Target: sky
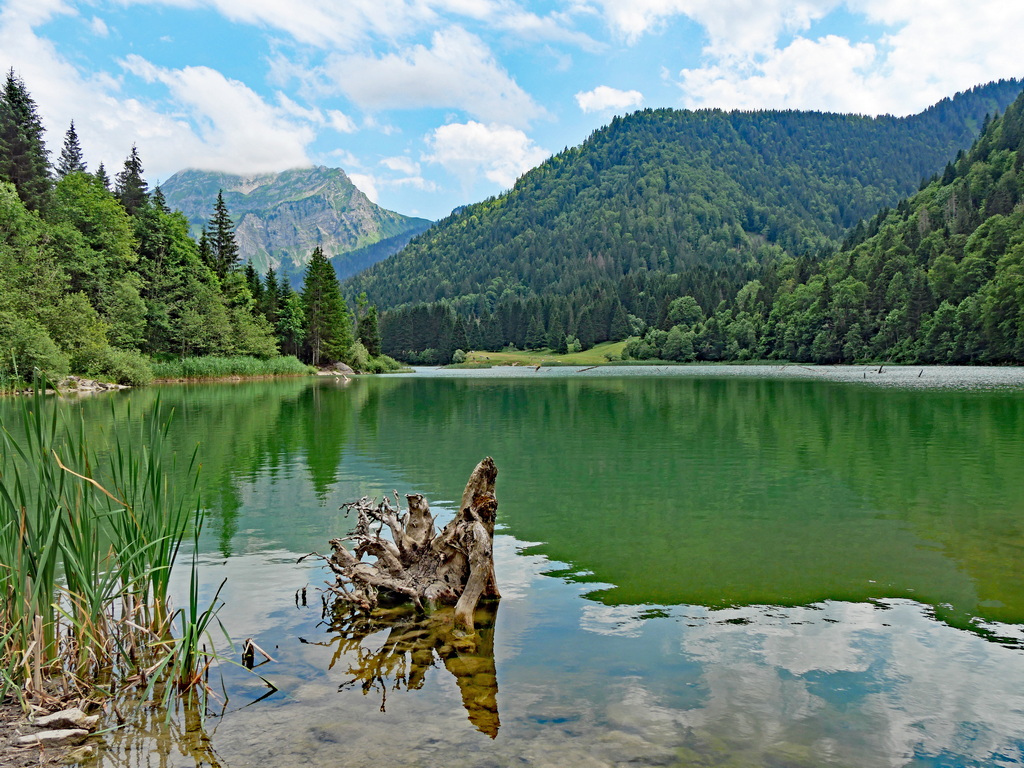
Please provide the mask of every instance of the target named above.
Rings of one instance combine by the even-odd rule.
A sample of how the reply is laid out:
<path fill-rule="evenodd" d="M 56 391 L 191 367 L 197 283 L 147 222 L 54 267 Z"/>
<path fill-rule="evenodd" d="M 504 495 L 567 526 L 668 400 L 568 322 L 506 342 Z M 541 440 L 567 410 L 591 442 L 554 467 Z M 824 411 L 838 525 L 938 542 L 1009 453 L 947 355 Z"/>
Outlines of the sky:
<path fill-rule="evenodd" d="M 614 116 L 645 108 L 776 108 L 906 115 L 975 85 L 1002 78 L 1024 77 L 1024 3 L 1011 0 L 489 0 L 1 0 L 0 5 L 0 66 L 20 76 L 36 102 L 54 161 L 72 119 L 91 171 L 101 162 L 113 177 L 135 143 L 152 186 L 187 167 L 250 175 L 313 165 L 340 166 L 371 199 L 391 210 L 432 219 L 510 188 L 518 177 L 557 151 L 580 143 Z"/>

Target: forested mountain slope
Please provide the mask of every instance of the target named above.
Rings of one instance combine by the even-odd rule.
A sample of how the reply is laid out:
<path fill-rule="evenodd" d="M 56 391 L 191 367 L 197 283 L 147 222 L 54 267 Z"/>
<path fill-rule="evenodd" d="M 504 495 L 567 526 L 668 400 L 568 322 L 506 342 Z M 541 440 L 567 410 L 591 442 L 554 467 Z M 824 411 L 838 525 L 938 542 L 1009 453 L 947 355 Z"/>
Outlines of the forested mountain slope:
<path fill-rule="evenodd" d="M 389 211 L 373 203 L 351 181 L 344 171 L 338 168 L 314 167 L 248 177 L 191 169 L 177 172 L 161 186 L 169 207 L 184 212 L 194 232 L 199 234 L 211 215 L 212 204 L 220 190 L 236 224 L 235 234 L 241 259 L 251 263 L 261 275 L 270 267 L 291 269 L 294 274 L 301 274 L 314 248 L 320 246 L 328 257 L 332 257 L 340 275 L 346 276 L 368 265 L 367 256 L 383 258 L 397 250 L 397 243 L 390 249 L 361 250 L 380 242 L 406 239 L 425 230 L 432 222 Z M 360 250 L 356 265 L 348 267 L 346 255 Z"/>
<path fill-rule="evenodd" d="M 796 256 L 829 251 L 849 226 L 910 193 L 978 135 L 984 116 L 1004 109 L 1021 91 L 1017 80 L 987 84 L 945 100 L 918 115 L 903 118 L 842 115 L 792 111 L 646 110 L 616 119 L 579 146 L 559 153 L 521 178 L 509 193 L 465 208 L 417 238 L 401 252 L 350 280 L 345 290 L 353 296 L 363 290 L 383 307 L 451 299 L 463 313 L 483 310 L 480 299 L 487 296 L 487 311 L 500 296 L 567 295 L 647 271 L 685 276 L 691 268 L 735 270 L 773 255 L 775 245 Z"/>
<path fill-rule="evenodd" d="M 627 356 L 639 359 L 729 360 L 767 357 L 802 362 L 837 363 L 888 361 L 911 363 L 1023 363 L 1024 352 L 1024 94 L 987 126 L 975 145 L 915 195 L 857 225 L 840 251 L 812 268 L 786 256 L 764 271 L 764 280 L 752 280 L 716 307 L 699 306 L 692 296 L 682 295 L 671 301 L 663 318 L 627 343 Z"/>

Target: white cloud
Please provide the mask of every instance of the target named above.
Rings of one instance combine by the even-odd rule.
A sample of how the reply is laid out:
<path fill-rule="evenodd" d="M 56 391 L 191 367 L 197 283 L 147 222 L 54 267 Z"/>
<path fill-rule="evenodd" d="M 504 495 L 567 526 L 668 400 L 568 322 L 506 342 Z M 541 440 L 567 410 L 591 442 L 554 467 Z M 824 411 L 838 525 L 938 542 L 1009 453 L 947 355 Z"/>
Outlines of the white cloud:
<path fill-rule="evenodd" d="M 396 171 L 411 175 L 419 174 L 421 166 L 410 158 L 402 156 L 384 158 L 380 163 L 392 171 Z"/>
<path fill-rule="evenodd" d="M 738 55 L 753 51 L 759 51 L 771 46 L 782 31 L 797 31 L 807 29 L 812 21 L 820 18 L 839 4 L 839 0 L 714 0 L 633 0 L 627 4 L 619 0 L 597 0 L 609 25 L 629 42 L 636 42 L 642 35 L 655 29 L 674 16 L 686 16 L 698 23 L 706 30 L 709 40 L 706 52 L 716 55 Z"/>
<path fill-rule="evenodd" d="M 413 30 L 436 17 L 429 4 L 418 0 L 346 0 L 340 3 L 333 0 L 211 0 L 123 0 L 127 3 L 165 5 L 190 9 L 211 7 L 230 21 L 282 31 L 299 43 L 325 48 L 345 49 L 359 44 L 369 36 L 377 36 L 392 40 Z"/>
<path fill-rule="evenodd" d="M 554 13 L 543 17 L 524 10 L 512 0 L 344 0 L 216 0 L 122 0 L 127 3 L 166 5 L 184 8 L 212 7 L 223 16 L 235 22 L 274 29 L 285 33 L 299 43 L 334 50 L 354 50 L 371 38 L 394 41 L 443 23 L 446 17 L 454 16 L 487 24 L 490 28 L 510 31 L 527 38 L 558 40 L 596 49 L 600 46 L 586 35 L 572 30 L 568 15 Z"/>
<path fill-rule="evenodd" d="M 640 105 L 643 101 L 642 92 L 635 90 L 624 91 L 601 85 L 590 91 L 576 93 L 575 98 L 581 110 L 586 113 L 608 110 L 623 110 Z"/>
<path fill-rule="evenodd" d="M 1006 31 L 1024 29 L 1024 6 L 1009 6 L 995 0 L 964 5 L 954 0 L 938 0 L 923 14 L 917 5 L 905 1 L 851 0 L 849 10 L 865 14 L 869 22 L 894 26 L 895 30 L 874 42 L 854 42 L 834 34 L 811 39 L 798 36 L 783 48 L 767 47 L 741 60 L 730 56 L 711 57 L 706 65 L 680 71 L 685 104 L 692 107 L 828 109 L 842 112 L 910 114 L 960 90 L 1000 77 L 1018 77 L 1022 74 L 1017 36 Z"/>
<path fill-rule="evenodd" d="M 354 133 L 357 129 L 355 123 L 350 117 L 338 110 L 327 110 L 327 124 L 331 126 L 335 130 L 342 133 Z"/>
<path fill-rule="evenodd" d="M 148 137 L 160 142 L 180 144 L 184 153 L 178 164 L 233 172 L 260 173 L 311 164 L 305 149 L 315 137 L 311 123 L 319 122 L 318 112 L 304 113 L 286 98 L 284 107 L 273 107 L 243 83 L 227 78 L 219 72 L 207 67 L 187 67 L 175 70 L 158 67 L 136 55 L 130 55 L 123 63 L 128 71 L 150 82 L 158 82 L 167 87 L 173 100 L 182 110 L 173 121 L 165 120 L 154 129 L 137 134 L 140 139 Z"/>
<path fill-rule="evenodd" d="M 337 148 L 326 153 L 326 157 L 332 158 L 335 162 L 340 163 L 341 167 L 346 170 L 354 168 L 359 168 L 363 167 L 361 160 L 354 154 L 348 150 Z"/>
<path fill-rule="evenodd" d="M 457 123 L 441 126 L 427 136 L 426 141 L 430 151 L 422 157 L 427 162 L 439 164 L 466 184 L 476 180 L 481 174 L 490 181 L 504 188 L 510 188 L 518 177 L 547 158 L 551 154 L 540 148 L 522 131 L 508 125 L 491 124 L 486 125 L 473 121 L 462 124 Z"/>
<path fill-rule="evenodd" d="M 379 192 L 376 178 L 372 175 L 359 173 L 347 173 L 350 179 L 356 187 L 364 193 L 373 203 L 379 203 Z"/>
<path fill-rule="evenodd" d="M 544 114 L 544 110 L 501 68 L 486 45 L 477 37 L 457 26 L 433 33 L 430 47 L 416 45 L 400 53 L 392 53 L 380 57 L 359 55 L 330 57 L 328 68 L 338 89 L 365 110 L 428 108 L 458 108 L 480 119 L 522 126 Z"/>
<path fill-rule="evenodd" d="M 100 18 L 95 16 L 89 21 L 88 25 L 91 31 L 98 37 L 107 37 L 109 34 L 109 29 L 105 22 Z"/>

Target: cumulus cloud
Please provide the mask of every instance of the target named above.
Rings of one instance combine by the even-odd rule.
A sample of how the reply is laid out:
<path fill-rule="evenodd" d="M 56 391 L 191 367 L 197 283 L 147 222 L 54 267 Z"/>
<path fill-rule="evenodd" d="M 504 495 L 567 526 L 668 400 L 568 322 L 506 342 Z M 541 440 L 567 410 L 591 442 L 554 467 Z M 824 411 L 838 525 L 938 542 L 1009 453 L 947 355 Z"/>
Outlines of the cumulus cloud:
<path fill-rule="evenodd" d="M 420 165 L 410 158 L 402 156 L 384 158 L 380 163 L 390 170 L 404 173 L 408 175 L 420 174 Z"/>
<path fill-rule="evenodd" d="M 356 187 L 360 190 L 374 203 L 378 203 L 380 198 L 378 189 L 377 180 L 373 175 L 360 173 L 347 173 L 350 179 Z"/>
<path fill-rule="evenodd" d="M 702 50 L 703 64 L 679 72 L 685 105 L 745 108 L 776 107 L 901 114 L 913 113 L 952 93 L 995 78 L 1021 76 L 1018 35 L 1010 31 L 1024 28 L 1024 5 L 987 0 L 965 4 L 957 0 L 935 0 L 924 13 L 915 0 L 634 0 L 628 4 L 612 0 L 593 0 L 610 28 L 629 43 L 636 43 L 643 35 L 654 33 L 673 18 L 687 18 L 702 29 L 706 37 Z M 833 34 L 814 35 L 815 25 L 837 10 L 890 30 L 869 41 Z"/>
<path fill-rule="evenodd" d="M 636 0 L 626 3 L 615 0 L 598 0 L 598 4 L 610 26 L 630 42 L 635 42 L 644 34 L 656 29 L 667 20 L 676 16 L 686 16 L 698 23 L 706 30 L 709 42 L 706 52 L 716 55 L 733 55 L 762 50 L 772 45 L 782 31 L 798 31 L 808 28 L 811 22 L 820 18 L 839 5 L 839 0 L 725 0 Z"/>
<path fill-rule="evenodd" d="M 1024 26 L 1024 7 L 1009 7 L 995 0 L 965 6 L 953 0 L 938 0 L 925 15 L 912 3 L 863 0 L 854 6 L 871 22 L 896 27 L 894 31 L 873 42 L 855 42 L 833 34 L 814 39 L 798 36 L 785 46 L 764 48 L 743 60 L 727 57 L 712 58 L 704 66 L 681 70 L 680 79 L 686 105 L 743 108 L 778 107 L 802 109 L 824 109 L 847 112 L 907 114 L 916 112 L 952 93 L 998 77 L 1020 77 L 1019 48 L 1014 36 L 1002 32 Z"/>
<path fill-rule="evenodd" d="M 640 105 L 643 101 L 642 92 L 635 90 L 624 91 L 601 85 L 590 91 L 576 93 L 575 98 L 581 110 L 586 113 L 608 110 L 623 110 Z"/>
<path fill-rule="evenodd" d="M 508 125 L 492 124 L 482 124 L 475 121 L 440 126 L 425 139 L 430 151 L 422 158 L 428 162 L 438 164 L 468 184 L 481 175 L 493 183 L 505 188 L 511 187 L 518 177 L 547 158 L 550 153 L 540 148 L 522 131 Z"/>
<path fill-rule="evenodd" d="M 281 31 L 298 43 L 325 48 L 348 48 L 360 44 L 368 35 L 393 39 L 409 33 L 436 17 L 428 2 L 420 0 L 346 0 L 340 3 L 333 0 L 169 0 L 123 0 L 126 4 L 175 6 L 181 8 L 212 8 L 230 21 Z"/>
<path fill-rule="evenodd" d="M 544 110 L 519 86 L 497 62 L 488 48 L 478 37 L 458 27 L 434 32 L 430 46 L 416 45 L 402 52 L 380 56 L 348 55 L 332 57 L 327 67 L 334 75 L 337 88 L 364 110 L 425 108 L 457 108 L 483 120 L 523 126 L 544 114 Z"/>
<path fill-rule="evenodd" d="M 157 136 L 161 139 L 191 143 L 190 154 L 182 164 L 225 171 L 257 173 L 310 164 L 306 149 L 316 136 L 307 115 L 305 120 L 294 120 L 296 109 L 271 106 L 245 84 L 231 79 L 208 67 L 189 67 L 174 69 L 158 67 L 136 55 L 131 55 L 123 63 L 128 71 L 150 82 L 159 82 L 167 88 L 173 101 L 183 110 L 175 123 L 173 132 Z"/>

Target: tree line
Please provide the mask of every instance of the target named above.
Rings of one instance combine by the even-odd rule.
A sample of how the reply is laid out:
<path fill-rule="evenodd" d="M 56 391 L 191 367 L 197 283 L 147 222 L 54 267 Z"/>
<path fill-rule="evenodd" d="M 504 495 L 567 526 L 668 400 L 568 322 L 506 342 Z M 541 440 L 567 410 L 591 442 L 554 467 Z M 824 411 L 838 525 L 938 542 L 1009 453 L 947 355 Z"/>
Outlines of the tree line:
<path fill-rule="evenodd" d="M 51 163 L 37 107 L 22 79 L 10 70 L 0 93 L 0 389 L 12 381 L 29 379 L 36 367 L 54 378 L 72 372 L 141 384 L 152 377 L 150 361 L 205 355 L 269 358 L 288 353 L 317 366 L 343 360 L 365 369 L 389 365 L 369 352 L 376 349 L 376 310 L 361 301 L 353 312 L 342 298 L 335 273 L 318 248 L 298 292 L 270 272 L 261 278 L 239 262 L 233 222 L 220 194 L 208 225 L 196 241 L 183 214 L 169 209 L 159 187 L 149 190 L 138 148 L 134 145 L 112 181 L 102 163 L 92 172 L 87 168 L 74 122 L 68 127 L 57 163 Z"/>

